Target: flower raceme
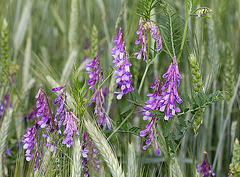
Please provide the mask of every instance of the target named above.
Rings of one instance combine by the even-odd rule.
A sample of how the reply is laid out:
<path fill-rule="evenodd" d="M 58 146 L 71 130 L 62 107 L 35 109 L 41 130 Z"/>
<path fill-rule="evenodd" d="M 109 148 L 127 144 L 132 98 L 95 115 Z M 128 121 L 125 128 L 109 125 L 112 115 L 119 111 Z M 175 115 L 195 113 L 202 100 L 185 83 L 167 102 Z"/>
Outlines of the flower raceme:
<path fill-rule="evenodd" d="M 150 118 L 151 116 L 151 121 L 146 125 L 146 129 L 142 131 L 140 131 L 140 136 L 142 137 L 146 136 L 147 133 L 149 133 L 147 137 L 148 139 L 145 146 L 143 146 L 143 149 L 146 150 L 151 144 L 154 139 L 155 145 L 155 151 L 156 155 L 158 155 L 160 154 L 158 145 L 157 144 L 157 137 L 155 137 L 156 132 L 155 127 L 157 124 L 158 119 L 154 115 L 154 114 L 149 112 L 149 110 L 159 110 L 160 108 L 158 104 L 160 102 L 161 98 L 161 96 L 160 96 L 162 91 L 161 86 L 162 88 L 162 84 L 160 81 L 160 77 L 159 79 L 157 75 L 153 84 L 150 88 L 155 89 L 154 93 L 152 94 L 148 93 L 147 96 L 149 97 L 148 101 L 146 101 L 143 107 L 143 112 L 142 114 L 144 115 L 143 120 L 146 120 Z"/>
<path fill-rule="evenodd" d="M 160 51 L 162 47 L 161 36 L 158 31 L 158 27 L 155 23 L 151 21 L 149 22 L 144 19 L 141 17 L 140 16 L 139 24 L 139 28 L 136 33 L 139 35 L 139 36 L 135 43 L 136 45 L 140 43 L 141 41 L 141 46 L 140 51 L 135 53 L 134 55 L 137 55 L 137 59 L 141 59 L 143 55 L 143 60 L 147 59 L 146 58 L 146 56 L 148 49 L 147 47 L 148 43 L 148 33 L 149 31 L 152 37 L 155 41 L 157 44 L 156 50 L 159 51 Z"/>
<path fill-rule="evenodd" d="M 174 55 L 173 60 L 173 61 L 170 65 L 167 71 L 163 76 L 163 78 L 167 78 L 166 82 L 165 83 L 162 87 L 162 91 L 161 95 L 162 97 L 160 103 L 159 101 L 160 111 L 164 112 L 166 107 L 165 118 L 163 119 L 167 120 L 171 117 L 175 115 L 176 112 L 180 112 L 181 111 L 180 108 L 175 106 L 175 99 L 178 103 L 182 103 L 182 99 L 180 98 L 178 94 L 177 87 L 178 85 L 179 87 L 180 83 L 179 79 L 182 78 L 182 77 L 179 72 L 178 65 L 175 60 L 176 59 Z M 171 113 L 170 111 L 171 109 Z M 167 91 L 164 91 L 165 90 Z"/>
<path fill-rule="evenodd" d="M 128 60 L 128 55 L 125 51 L 125 44 L 124 40 L 122 43 L 122 35 L 121 28 L 119 28 L 119 31 L 117 36 L 114 40 L 113 42 L 117 44 L 112 48 L 112 55 L 114 58 L 113 62 L 115 71 L 114 74 L 114 78 L 118 78 L 116 80 L 118 90 L 119 89 L 121 89 L 121 91 L 118 91 L 114 92 L 115 94 L 119 94 L 117 96 L 117 99 L 121 99 L 123 95 L 128 93 L 134 90 L 134 89 L 131 84 L 131 80 L 132 76 L 130 72 L 130 68 L 131 64 Z"/>
<path fill-rule="evenodd" d="M 77 126 L 75 120 L 78 122 L 81 121 L 72 113 L 74 112 L 70 112 L 65 108 L 66 98 L 65 88 L 66 84 L 65 84 L 61 86 L 56 88 L 54 88 L 53 87 L 52 92 L 62 91 L 61 92 L 58 97 L 57 97 L 53 103 L 54 105 L 58 104 L 55 116 L 55 117 L 59 115 L 60 121 L 59 119 L 58 128 L 58 132 L 61 133 L 60 129 L 63 124 L 64 126 L 64 130 L 63 134 L 67 135 L 65 139 L 64 137 L 62 142 L 64 145 L 65 143 L 68 148 L 72 146 L 74 131 L 76 135 L 79 135 L 79 130 L 78 132 Z"/>
<path fill-rule="evenodd" d="M 197 165 L 197 172 L 202 174 L 203 176 L 204 177 L 214 177 L 215 175 L 216 174 L 211 171 L 212 168 L 209 162 L 208 161 L 208 156 L 206 156 L 206 157 L 203 162 L 203 163 Z M 207 152 L 203 152 L 206 154 L 207 154 Z"/>
<path fill-rule="evenodd" d="M 86 69 L 90 79 L 87 81 L 89 86 L 90 86 L 89 89 L 92 90 L 93 90 L 93 96 L 92 96 L 90 105 L 93 103 L 91 102 L 95 102 L 94 114 L 98 116 L 98 123 L 103 126 L 107 123 L 108 128 L 111 129 L 112 129 L 112 127 L 109 119 L 106 115 L 103 109 L 105 102 L 104 96 L 103 93 L 102 88 L 99 89 L 99 91 L 96 91 L 94 87 L 96 83 L 99 84 L 101 80 L 102 76 L 102 73 L 100 67 L 100 61 L 98 57 L 98 55 L 96 55 L 96 56 L 93 60 L 89 60 L 87 64 L 84 66 L 88 67 Z"/>
<path fill-rule="evenodd" d="M 81 153 L 82 151 L 82 166 L 84 170 L 83 171 L 84 177 L 86 177 L 90 176 L 89 172 L 91 172 L 90 168 L 92 167 L 95 170 L 100 174 L 101 172 L 99 163 L 100 163 L 98 159 L 97 161 L 97 155 L 98 151 L 95 146 L 93 142 L 89 136 L 86 131 L 85 131 L 83 135 L 83 143 Z"/>

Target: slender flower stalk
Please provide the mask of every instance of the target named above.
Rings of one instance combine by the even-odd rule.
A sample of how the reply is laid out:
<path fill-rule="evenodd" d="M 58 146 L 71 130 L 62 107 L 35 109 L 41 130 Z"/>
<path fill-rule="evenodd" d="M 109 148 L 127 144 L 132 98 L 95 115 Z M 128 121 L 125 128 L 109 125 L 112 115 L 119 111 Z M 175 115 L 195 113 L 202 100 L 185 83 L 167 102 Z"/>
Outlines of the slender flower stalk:
<path fill-rule="evenodd" d="M 143 112 L 142 114 L 144 115 L 143 120 L 146 120 L 150 118 L 151 116 L 151 121 L 147 124 L 146 129 L 142 131 L 140 131 L 140 136 L 142 137 L 146 136 L 147 133 L 149 133 L 147 137 L 148 139 L 145 146 L 143 146 L 143 149 L 146 150 L 151 144 L 154 139 L 155 143 L 155 151 L 156 155 L 159 155 L 160 153 L 159 148 L 156 140 L 159 138 L 155 137 L 155 126 L 157 126 L 157 121 L 158 123 L 157 117 L 153 115 L 155 114 L 149 112 L 149 110 L 160 110 L 159 103 L 161 101 L 162 97 L 160 96 L 162 91 L 162 83 L 160 82 L 160 78 L 157 77 L 157 75 L 153 84 L 150 88 L 155 89 L 154 93 L 152 94 L 148 93 L 147 95 L 149 98 L 149 100 L 145 102 L 144 106 L 143 107 Z"/>
<path fill-rule="evenodd" d="M 121 91 L 113 92 L 117 94 L 117 99 L 121 99 L 123 95 L 133 91 L 134 89 L 131 84 L 131 80 L 132 76 L 130 72 L 130 68 L 131 64 L 128 60 L 128 55 L 125 51 L 124 46 L 125 48 L 125 44 L 124 40 L 122 43 L 122 37 L 121 28 L 119 28 L 119 31 L 117 36 L 114 40 L 113 42 L 117 44 L 112 48 L 112 55 L 114 58 L 113 62 L 115 71 L 114 74 L 114 78 L 118 78 L 116 80 L 118 90 L 119 89 L 121 89 Z"/>
<path fill-rule="evenodd" d="M 183 78 L 182 77 L 179 72 L 178 65 L 175 60 L 176 59 L 174 55 L 173 60 L 173 61 L 170 65 L 167 71 L 163 76 L 163 78 L 167 78 L 166 82 L 165 83 L 162 87 L 162 91 L 161 97 L 162 95 L 162 99 L 159 103 L 160 109 L 160 111 L 164 112 L 166 107 L 165 118 L 163 119 L 167 120 L 171 117 L 175 115 L 175 112 L 179 112 L 181 111 L 180 108 L 175 106 L 175 99 L 178 103 L 182 103 L 182 99 L 179 97 L 178 93 L 177 88 L 180 84 L 179 78 Z M 166 89 L 167 89 L 165 92 L 164 91 Z M 171 109 L 171 113 L 170 111 Z"/>
<path fill-rule="evenodd" d="M 146 56 L 148 49 L 148 45 L 147 47 L 148 41 L 148 32 L 152 33 L 151 34 L 151 37 L 154 39 L 157 44 L 156 50 L 159 51 L 161 50 L 162 46 L 161 35 L 159 34 L 158 27 L 155 23 L 151 21 L 149 22 L 144 19 L 141 17 L 140 16 L 139 24 L 139 28 L 136 33 L 139 35 L 139 36 L 135 43 L 136 45 L 140 43 L 141 41 L 141 46 L 140 51 L 135 53 L 134 55 L 137 55 L 137 59 L 141 59 L 143 55 L 143 60 L 147 59 L 146 58 Z"/>

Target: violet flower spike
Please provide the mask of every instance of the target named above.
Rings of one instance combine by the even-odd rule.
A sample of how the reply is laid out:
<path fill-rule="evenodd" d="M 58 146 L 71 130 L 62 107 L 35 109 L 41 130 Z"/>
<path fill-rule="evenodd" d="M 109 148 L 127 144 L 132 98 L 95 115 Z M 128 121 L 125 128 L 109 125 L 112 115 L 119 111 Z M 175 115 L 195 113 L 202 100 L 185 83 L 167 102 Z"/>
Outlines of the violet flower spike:
<path fill-rule="evenodd" d="M 37 123 L 40 127 L 44 129 L 44 134 L 43 132 L 42 137 L 46 139 L 46 144 L 44 144 L 48 147 L 49 146 L 51 147 L 50 151 L 54 151 L 56 150 L 56 146 L 52 144 L 51 144 L 53 140 L 56 144 L 57 142 L 56 136 L 50 136 L 48 135 L 53 134 L 57 127 L 56 128 L 56 123 L 57 121 L 55 115 L 54 115 L 52 110 L 49 106 L 48 102 L 48 98 L 47 98 L 43 89 L 44 88 L 40 88 L 35 98 L 37 98 L 36 104 L 37 112 L 36 116 L 38 117 L 42 117 L 41 120 L 38 120 Z"/>
<path fill-rule="evenodd" d="M 173 57 L 173 61 L 170 65 L 167 71 L 163 76 L 163 78 L 167 78 L 166 82 L 165 83 L 162 88 L 163 93 L 162 91 L 161 97 L 162 95 L 162 99 L 159 103 L 160 109 L 160 111 L 164 112 L 165 108 L 166 110 L 164 119 L 167 120 L 171 117 L 175 115 L 176 112 L 180 112 L 181 111 L 180 108 L 175 106 L 175 99 L 178 103 L 182 103 L 182 99 L 180 98 L 178 94 L 177 87 L 178 85 L 179 87 L 180 83 L 179 79 L 183 77 L 179 74 L 178 63 L 175 62 L 175 56 Z M 165 92 L 164 91 L 166 89 L 167 89 Z M 171 109 L 171 113 L 170 111 Z"/>
<path fill-rule="evenodd" d="M 95 112 L 94 112 L 98 117 L 98 122 L 100 125 L 104 125 L 107 123 L 108 128 L 111 129 L 111 124 L 103 109 L 105 100 L 104 101 L 104 96 L 102 92 L 102 88 L 99 89 L 99 91 L 95 91 L 95 88 L 94 88 L 92 97 L 89 106 L 95 101 L 95 109 L 94 107 Z M 90 86 L 89 89 L 92 90 L 96 83 L 100 83 L 101 79 L 101 77 L 103 82 L 102 73 L 100 70 L 100 60 L 98 59 L 98 55 L 97 55 L 94 60 L 89 61 L 89 64 L 84 65 L 88 67 L 85 69 L 89 72 L 87 72 L 89 75 L 88 85 Z"/>
<path fill-rule="evenodd" d="M 139 28 L 136 33 L 137 34 L 139 35 L 138 38 L 135 43 L 136 45 L 140 43 L 141 41 L 141 46 L 140 51 L 135 53 L 134 55 L 137 55 L 137 59 L 141 59 L 143 55 L 143 60 L 147 59 L 146 58 L 146 55 L 148 50 L 147 46 L 148 42 L 148 31 L 150 32 L 151 36 L 155 41 L 157 45 L 156 50 L 159 51 L 160 51 L 162 47 L 161 36 L 158 31 L 158 27 L 155 23 L 151 21 L 152 22 L 147 22 L 146 20 L 141 17 L 140 16 L 139 24 Z"/>
<path fill-rule="evenodd" d="M 87 82 L 90 87 L 89 88 L 91 91 L 92 89 L 94 94 L 95 92 L 95 87 L 94 89 L 95 84 L 99 82 L 99 74 L 100 60 L 98 59 L 98 55 L 96 55 L 96 57 L 92 60 L 86 61 L 89 62 L 85 64 L 87 72 L 89 75 L 89 80 Z"/>
<path fill-rule="evenodd" d="M 71 112 L 72 113 L 66 112 L 66 117 L 64 122 L 63 123 L 64 126 L 65 124 L 65 128 L 63 134 L 66 134 L 66 138 L 63 138 L 63 139 L 62 143 L 67 145 L 68 148 L 71 147 L 73 141 L 73 137 L 74 131 L 76 135 L 79 135 L 80 132 L 78 131 L 77 126 L 75 122 L 75 119 L 78 123 L 80 120 Z"/>
<path fill-rule="evenodd" d="M 36 137 L 37 130 L 36 129 L 36 124 L 34 124 L 30 129 L 28 126 L 27 130 L 28 129 L 27 133 L 26 133 L 23 135 L 24 139 L 22 141 L 23 145 L 23 149 L 27 150 L 26 151 L 26 154 L 25 154 L 27 162 L 28 161 L 30 161 L 33 157 L 34 159 L 34 153 L 31 154 L 31 152 L 33 149 L 35 145 Z"/>
<path fill-rule="evenodd" d="M 208 156 L 204 159 L 203 163 L 197 165 L 197 172 L 202 174 L 203 176 L 204 177 L 214 177 L 215 175 L 216 174 L 211 171 L 212 168 L 209 162 L 208 161 Z M 207 154 L 206 151 L 205 154 Z"/>
<path fill-rule="evenodd" d="M 99 90 L 101 91 L 96 92 L 95 97 L 95 103 L 94 114 L 98 116 L 98 124 L 104 126 L 107 122 L 108 129 L 112 129 L 112 126 L 108 117 L 105 113 L 103 109 L 104 109 L 105 100 L 104 97 L 102 89 Z"/>
<path fill-rule="evenodd" d="M 147 137 L 148 139 L 145 146 L 143 146 L 144 151 L 145 150 L 150 146 L 154 139 L 155 149 L 156 156 L 160 154 L 159 148 L 157 142 L 158 137 L 155 137 L 155 126 L 157 126 L 157 119 L 154 114 L 149 112 L 149 110 L 159 110 L 160 108 L 158 105 L 161 99 L 161 91 L 162 83 L 161 83 L 159 78 L 156 76 L 155 80 L 153 84 L 150 88 L 155 89 L 154 93 L 152 94 L 148 93 L 147 95 L 149 98 L 149 100 L 145 102 L 144 106 L 143 107 L 143 112 L 142 114 L 144 115 L 143 120 L 146 120 L 150 118 L 151 116 L 151 121 L 147 124 L 146 129 L 142 131 L 140 131 L 140 136 L 143 137 L 147 135 L 147 133 L 149 133 Z"/>
<path fill-rule="evenodd" d="M 65 105 L 66 101 L 66 97 L 65 88 L 63 88 L 67 85 L 65 84 L 62 86 L 57 88 L 53 88 L 52 90 L 53 92 L 62 90 L 62 91 L 58 97 L 54 100 L 53 104 L 56 105 L 58 104 L 57 109 L 57 113 L 55 115 L 55 119 L 58 115 L 60 119 L 60 121 L 58 122 L 58 126 L 57 128 L 59 133 L 61 133 L 60 127 L 61 128 L 63 121 L 64 123 L 66 112 Z"/>
<path fill-rule="evenodd" d="M 116 83 L 119 85 L 116 87 L 122 90 L 119 92 L 113 92 L 117 94 L 117 99 L 121 99 L 123 95 L 133 91 L 134 89 L 131 84 L 131 80 L 132 76 L 130 73 L 130 68 L 131 64 L 132 63 L 128 62 L 128 55 L 126 54 L 124 59 L 120 65 L 116 70 L 115 73 L 116 75 L 112 77 L 117 78 L 116 81 Z"/>
<path fill-rule="evenodd" d="M 97 159 L 98 150 L 96 148 L 94 144 L 89 136 L 86 131 L 85 131 L 83 135 L 83 143 L 81 153 L 82 151 L 82 166 L 84 170 L 83 171 L 84 177 L 88 177 L 89 175 L 90 167 L 92 167 L 100 174 L 101 174 L 100 163 Z"/>

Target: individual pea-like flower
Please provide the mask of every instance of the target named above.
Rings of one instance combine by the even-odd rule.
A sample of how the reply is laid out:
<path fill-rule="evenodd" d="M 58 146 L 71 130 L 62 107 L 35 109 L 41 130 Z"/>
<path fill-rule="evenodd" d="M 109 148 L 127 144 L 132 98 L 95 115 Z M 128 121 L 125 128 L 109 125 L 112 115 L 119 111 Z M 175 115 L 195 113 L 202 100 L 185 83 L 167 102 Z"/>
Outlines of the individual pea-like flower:
<path fill-rule="evenodd" d="M 125 42 L 120 42 L 122 41 L 122 37 L 121 28 L 119 28 L 119 31 L 117 37 L 115 38 L 113 42 L 117 44 L 112 48 L 112 55 L 114 58 L 113 62 L 114 64 L 114 69 L 116 69 L 114 73 L 114 78 L 118 78 L 116 80 L 118 90 L 119 89 L 121 89 L 121 91 L 113 92 L 117 94 L 117 99 L 121 99 L 123 95 L 128 93 L 134 90 L 134 89 L 131 84 L 131 80 L 132 76 L 130 72 L 130 68 L 131 64 L 128 60 L 128 56 L 124 48 Z"/>
<path fill-rule="evenodd" d="M 167 78 L 166 82 L 165 83 L 162 87 L 162 99 L 159 103 L 160 109 L 163 113 L 166 107 L 165 117 L 163 118 L 166 120 L 168 120 L 170 116 L 171 117 L 175 115 L 176 112 L 180 112 L 181 111 L 180 108 L 175 106 L 175 99 L 178 103 L 182 103 L 182 99 L 180 98 L 178 94 L 177 87 L 178 85 L 179 87 L 180 83 L 179 79 L 182 78 L 182 77 L 179 72 L 178 65 L 175 60 L 175 55 L 173 58 L 173 61 L 170 65 L 167 71 L 163 76 L 163 78 Z M 167 89 L 165 92 L 163 91 L 166 89 Z M 170 111 L 171 109 L 171 113 Z"/>
<path fill-rule="evenodd" d="M 143 56 L 143 60 L 147 59 L 146 58 L 146 54 L 148 50 L 147 46 L 148 42 L 148 33 L 149 31 L 152 37 L 155 41 L 157 44 L 156 50 L 159 51 L 160 51 L 162 47 L 161 36 L 159 33 L 158 28 L 158 27 L 155 23 L 151 21 L 149 22 L 141 17 L 140 16 L 139 24 L 139 28 L 136 33 L 137 34 L 139 35 L 137 40 L 135 42 L 136 45 L 140 43 L 141 41 L 141 46 L 140 51 L 135 53 L 134 55 L 137 55 L 137 59 L 141 59 L 142 55 Z"/>
<path fill-rule="evenodd" d="M 159 155 L 160 153 L 159 148 L 157 142 L 158 137 L 154 137 L 158 135 L 157 134 L 155 128 L 156 125 L 157 127 L 157 123 L 158 121 L 156 117 L 153 113 L 149 112 L 149 110 L 159 110 L 160 108 L 158 104 L 160 101 L 162 97 L 160 96 L 162 91 L 161 89 L 162 85 L 159 78 L 156 76 L 155 80 L 153 84 L 150 88 L 155 89 L 154 93 L 152 94 L 148 93 L 147 95 L 149 98 L 149 100 L 145 102 L 144 106 L 143 107 L 143 112 L 142 114 L 144 115 L 143 120 L 146 120 L 150 118 L 151 116 L 151 121 L 147 124 L 146 129 L 142 131 L 140 131 L 140 136 L 143 137 L 147 135 L 147 133 L 149 133 L 147 137 L 148 139 L 145 146 L 143 146 L 143 149 L 146 150 L 151 144 L 154 139 L 155 147 L 155 151 L 156 155 Z"/>
<path fill-rule="evenodd" d="M 66 112 L 65 105 L 66 99 L 65 88 L 66 84 L 63 85 L 59 87 L 55 88 L 52 89 L 52 92 L 62 91 L 56 99 L 54 100 L 53 104 L 58 106 L 56 111 L 55 118 L 58 116 L 59 116 L 59 120 L 60 119 L 58 123 L 58 132 L 61 133 L 61 129 L 60 131 L 61 126 L 65 119 Z"/>
<path fill-rule="evenodd" d="M 75 119 L 78 123 L 80 120 L 71 112 L 66 112 L 65 122 L 64 120 L 63 125 L 65 125 L 64 131 L 63 134 L 66 134 L 66 138 L 63 138 L 63 139 L 62 143 L 67 145 L 67 147 L 71 147 L 73 141 L 73 137 L 74 131 L 76 135 L 79 135 L 79 130 L 78 132 L 77 126 L 75 122 Z"/>
<path fill-rule="evenodd" d="M 99 163 L 100 163 L 97 156 L 98 152 L 98 151 L 95 146 L 93 142 L 89 136 L 86 131 L 85 131 L 83 135 L 83 143 L 81 153 L 82 151 L 82 166 L 84 170 L 83 171 L 84 177 L 86 177 L 90 176 L 89 172 L 97 171 L 100 175 L 101 172 Z"/>
<path fill-rule="evenodd" d="M 204 177 L 214 177 L 215 175 L 216 174 L 211 171 L 212 168 L 209 162 L 208 161 L 208 156 L 207 156 L 206 157 L 203 162 L 203 163 L 197 165 L 197 172 L 201 173 L 203 176 Z M 206 153 L 208 152 L 204 152 L 206 155 L 208 154 Z"/>

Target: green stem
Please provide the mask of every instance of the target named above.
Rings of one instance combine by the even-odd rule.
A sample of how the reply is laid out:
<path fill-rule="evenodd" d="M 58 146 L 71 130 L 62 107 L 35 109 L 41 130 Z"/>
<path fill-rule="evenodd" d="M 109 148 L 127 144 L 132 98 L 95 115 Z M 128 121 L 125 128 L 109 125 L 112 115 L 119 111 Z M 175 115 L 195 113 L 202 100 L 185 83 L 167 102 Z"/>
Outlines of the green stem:
<path fill-rule="evenodd" d="M 109 141 L 114 134 L 118 131 L 129 118 L 135 110 L 137 106 L 134 106 L 133 110 L 128 114 L 128 115 L 121 123 L 111 134 L 107 139 Z"/>
<path fill-rule="evenodd" d="M 147 63 L 147 65 L 144 72 L 143 76 L 141 80 L 140 86 L 139 87 L 138 92 L 140 95 L 141 89 L 142 91 L 143 84 L 145 80 L 146 75 L 149 68 L 150 64 Z"/>
<path fill-rule="evenodd" d="M 189 16 L 188 9 L 188 5 L 186 0 L 186 15 L 185 24 L 183 36 L 180 49 L 180 52 L 177 58 L 177 62 L 179 62 L 181 56 L 185 41 L 187 32 L 188 24 L 188 19 L 190 15 Z"/>
<path fill-rule="evenodd" d="M 169 177 L 172 177 L 171 166 L 171 157 L 169 149 L 168 141 L 167 137 L 165 137 L 165 141 L 167 150 L 167 154 L 168 156 L 166 160 L 167 160 L 168 167 Z"/>

